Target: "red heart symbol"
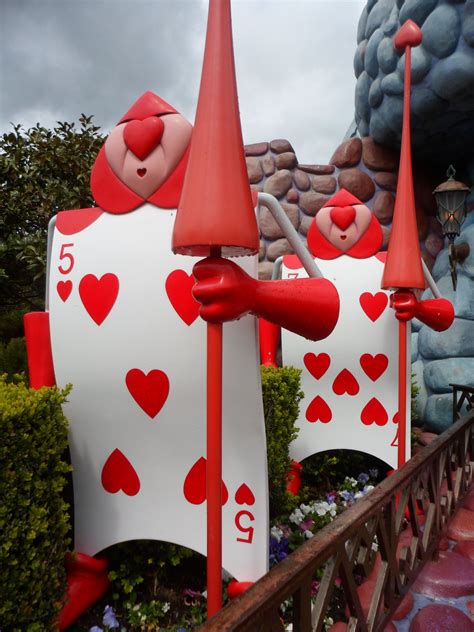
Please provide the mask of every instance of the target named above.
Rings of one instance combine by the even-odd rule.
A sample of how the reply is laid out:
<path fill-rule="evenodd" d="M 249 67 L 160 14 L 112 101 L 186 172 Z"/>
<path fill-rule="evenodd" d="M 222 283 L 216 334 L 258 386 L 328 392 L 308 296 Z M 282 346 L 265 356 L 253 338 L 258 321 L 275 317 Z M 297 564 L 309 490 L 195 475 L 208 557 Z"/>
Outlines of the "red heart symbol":
<path fill-rule="evenodd" d="M 202 504 L 206 499 L 206 483 L 207 463 L 205 458 L 201 457 L 190 469 L 184 481 L 183 490 L 184 495 L 187 501 L 193 504 Z M 224 482 L 222 480 L 222 505 L 225 505 L 228 499 L 228 492 Z"/>
<path fill-rule="evenodd" d="M 236 492 L 235 496 L 235 500 L 237 504 L 241 505 L 243 504 L 252 505 L 255 503 L 255 499 L 254 495 L 248 486 L 244 482 Z"/>
<path fill-rule="evenodd" d="M 125 143 L 135 156 L 143 160 L 157 147 L 161 140 L 164 129 L 164 124 L 161 118 L 155 116 L 151 116 L 143 120 L 133 120 L 126 124 L 123 135 Z"/>
<path fill-rule="evenodd" d="M 169 380 L 167 376 L 163 371 L 155 369 L 146 374 L 139 369 L 135 368 L 128 371 L 125 381 L 128 389 L 135 401 L 150 418 L 154 418 L 158 413 L 166 402 L 169 392 Z"/>
<path fill-rule="evenodd" d="M 335 207 L 331 210 L 330 215 L 331 220 L 342 230 L 347 229 L 353 222 L 356 216 L 355 209 L 351 206 L 345 206 L 343 207 Z"/>
<path fill-rule="evenodd" d="M 383 426 L 387 423 L 388 419 L 388 415 L 385 409 L 381 403 L 376 398 L 372 398 L 366 405 L 363 409 L 361 413 L 361 421 L 366 425 L 370 425 L 374 423 L 379 426 Z"/>
<path fill-rule="evenodd" d="M 99 280 L 94 274 L 89 274 L 83 277 L 79 284 L 79 295 L 86 310 L 95 323 L 100 326 L 108 315 L 114 304 L 118 295 L 119 289 L 119 281 L 116 275 L 111 273 L 106 273 Z"/>
<path fill-rule="evenodd" d="M 67 299 L 68 299 L 70 295 L 73 288 L 73 283 L 69 280 L 65 280 L 67 281 L 59 281 L 57 284 L 57 290 L 58 294 L 64 303 Z"/>
<path fill-rule="evenodd" d="M 399 414 L 400 413 L 396 412 L 392 419 L 393 423 L 398 424 L 399 420 Z"/>
<path fill-rule="evenodd" d="M 407 46 L 416 47 L 422 42 L 422 31 L 418 25 L 412 20 L 408 19 L 398 31 L 395 36 L 394 41 L 394 45 L 397 50 L 403 51 Z"/>
<path fill-rule="evenodd" d="M 333 390 L 337 395 L 341 395 L 346 393 L 352 396 L 357 394 L 359 391 L 359 386 L 357 380 L 349 370 L 343 369 L 336 377 L 334 381 L 332 386 Z"/>
<path fill-rule="evenodd" d="M 360 363 L 363 370 L 366 374 L 372 381 L 376 381 L 385 371 L 388 365 L 388 357 L 383 354 L 378 354 L 374 356 L 370 354 L 366 353 L 360 357 Z"/>
<path fill-rule="evenodd" d="M 109 456 L 102 469 L 101 478 L 102 485 L 107 492 L 112 493 L 116 493 L 121 490 L 126 494 L 130 496 L 136 495 L 140 489 L 140 480 L 135 470 L 129 461 L 119 449 L 115 449 Z"/>
<path fill-rule="evenodd" d="M 374 322 L 378 319 L 385 309 L 388 303 L 388 296 L 383 292 L 379 292 L 375 294 L 369 292 L 365 292 L 360 295 L 359 300 L 361 307 L 368 317 Z"/>
<path fill-rule="evenodd" d="M 328 423 L 332 418 L 332 413 L 330 408 L 325 401 L 325 400 L 318 395 L 312 401 L 309 405 L 306 412 L 306 418 L 309 422 L 313 423 L 319 420 L 323 423 Z"/>
<path fill-rule="evenodd" d="M 315 379 L 320 379 L 326 372 L 330 365 L 330 359 L 329 355 L 325 353 L 321 353 L 317 355 L 311 352 L 304 355 L 304 363 L 306 367 L 311 374 Z"/>
<path fill-rule="evenodd" d="M 80 232 L 86 228 L 102 215 L 104 211 L 99 208 L 85 208 L 87 209 L 82 209 L 66 211 L 62 211 L 57 214 L 55 227 L 61 234 L 70 235 Z"/>
<path fill-rule="evenodd" d="M 195 321 L 198 316 L 200 304 L 194 298 L 192 294 L 192 289 L 195 282 L 193 276 L 188 274 L 183 270 L 174 270 L 168 276 L 165 283 L 165 288 L 169 299 L 173 307 L 182 320 L 189 326 Z"/>

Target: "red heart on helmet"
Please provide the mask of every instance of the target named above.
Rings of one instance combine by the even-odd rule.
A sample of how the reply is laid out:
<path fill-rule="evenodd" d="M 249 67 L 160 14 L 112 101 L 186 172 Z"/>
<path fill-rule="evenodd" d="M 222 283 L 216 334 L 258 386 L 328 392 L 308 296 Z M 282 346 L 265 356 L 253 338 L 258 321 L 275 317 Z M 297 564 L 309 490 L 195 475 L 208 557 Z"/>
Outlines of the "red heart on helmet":
<path fill-rule="evenodd" d="M 332 221 L 342 230 L 346 230 L 353 222 L 355 218 L 356 214 L 355 209 L 351 206 L 347 206 L 343 207 L 335 207 L 331 210 L 330 215 Z"/>
<path fill-rule="evenodd" d="M 153 116 L 142 120 L 133 120 L 126 124 L 124 131 L 124 140 L 128 148 L 136 156 L 143 161 L 160 143 L 164 130 L 164 124 L 161 118 Z"/>

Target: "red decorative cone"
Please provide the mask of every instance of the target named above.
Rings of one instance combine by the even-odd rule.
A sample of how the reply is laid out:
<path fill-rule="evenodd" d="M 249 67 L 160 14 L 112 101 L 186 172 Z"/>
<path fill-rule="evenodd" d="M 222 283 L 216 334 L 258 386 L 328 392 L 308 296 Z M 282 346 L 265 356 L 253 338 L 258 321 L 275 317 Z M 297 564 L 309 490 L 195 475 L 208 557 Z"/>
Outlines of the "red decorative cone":
<path fill-rule="evenodd" d="M 421 261 L 413 187 L 410 128 L 410 95 L 411 47 L 421 44 L 421 30 L 413 21 L 409 20 L 401 27 L 395 38 L 395 47 L 405 50 L 405 74 L 403 124 L 399 173 L 393 222 L 382 282 L 382 289 L 425 289 L 425 281 Z"/>
<path fill-rule="evenodd" d="M 210 0 L 205 51 L 196 119 L 191 143 L 190 156 L 173 232 L 172 245 L 173 252 L 186 255 L 207 256 L 220 250 L 222 256 L 235 256 L 255 254 L 259 248 L 258 232 L 246 168 L 239 114 L 232 38 L 230 4 L 229 0 Z"/>

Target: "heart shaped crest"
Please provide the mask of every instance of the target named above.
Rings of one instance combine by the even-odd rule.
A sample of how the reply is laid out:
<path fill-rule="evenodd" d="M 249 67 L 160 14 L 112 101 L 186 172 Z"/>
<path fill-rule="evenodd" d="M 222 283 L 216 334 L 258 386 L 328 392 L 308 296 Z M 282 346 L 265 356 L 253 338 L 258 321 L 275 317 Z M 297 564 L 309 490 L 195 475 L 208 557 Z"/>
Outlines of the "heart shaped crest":
<path fill-rule="evenodd" d="M 142 120 L 133 120 L 126 124 L 123 135 L 125 143 L 130 151 L 138 158 L 143 161 L 159 144 L 163 135 L 164 129 L 164 124 L 161 118 L 153 116 Z"/>
<path fill-rule="evenodd" d="M 422 32 L 418 25 L 414 21 L 409 19 L 402 26 L 397 33 L 394 39 L 394 45 L 396 49 L 403 51 L 408 46 L 415 47 L 421 44 L 422 40 Z"/>

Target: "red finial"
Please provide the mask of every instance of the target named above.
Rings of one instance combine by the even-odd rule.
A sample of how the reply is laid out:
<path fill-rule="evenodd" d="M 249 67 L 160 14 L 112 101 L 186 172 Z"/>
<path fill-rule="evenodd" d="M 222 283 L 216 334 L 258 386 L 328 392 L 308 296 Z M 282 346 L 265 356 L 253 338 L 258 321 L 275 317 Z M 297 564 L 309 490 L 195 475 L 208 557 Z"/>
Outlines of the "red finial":
<path fill-rule="evenodd" d="M 397 48 L 405 47 L 404 103 L 402 140 L 401 145 L 399 173 L 393 222 L 382 282 L 382 289 L 406 289 L 425 288 L 425 281 L 421 261 L 414 196 L 411 151 L 410 124 L 410 93 L 411 47 L 420 45 L 422 34 L 418 26 L 409 19 L 397 33 L 394 43 Z"/>
<path fill-rule="evenodd" d="M 196 120 L 191 143 L 190 156 L 173 233 L 172 248 L 174 253 L 202 256 L 221 251 L 224 256 L 250 255 L 258 252 L 259 246 L 258 232 L 246 168 L 238 105 L 232 38 L 230 0 L 210 0 L 206 42 Z"/>

